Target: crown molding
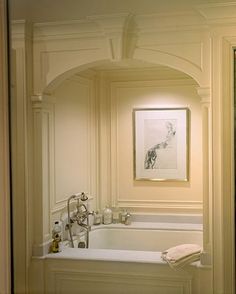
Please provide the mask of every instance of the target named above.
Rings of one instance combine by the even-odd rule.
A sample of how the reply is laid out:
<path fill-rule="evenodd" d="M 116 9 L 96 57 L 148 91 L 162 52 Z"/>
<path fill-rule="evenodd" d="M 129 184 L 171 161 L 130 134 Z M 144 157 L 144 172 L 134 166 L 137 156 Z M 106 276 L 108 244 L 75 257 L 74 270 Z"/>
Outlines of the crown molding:
<path fill-rule="evenodd" d="M 30 22 L 23 20 L 16 20 L 18 21 L 13 21 L 11 22 L 10 31 L 13 44 L 14 47 L 14 42 L 19 41 L 24 41 L 27 39 L 31 40 L 32 38 L 32 25 Z"/>
<path fill-rule="evenodd" d="M 227 3 L 206 4 L 204 4 L 197 6 L 196 5 L 196 10 L 202 15 L 209 25 L 210 24 L 219 24 L 224 25 L 222 24 L 236 23 L 236 3 L 234 2 L 229 2 Z"/>

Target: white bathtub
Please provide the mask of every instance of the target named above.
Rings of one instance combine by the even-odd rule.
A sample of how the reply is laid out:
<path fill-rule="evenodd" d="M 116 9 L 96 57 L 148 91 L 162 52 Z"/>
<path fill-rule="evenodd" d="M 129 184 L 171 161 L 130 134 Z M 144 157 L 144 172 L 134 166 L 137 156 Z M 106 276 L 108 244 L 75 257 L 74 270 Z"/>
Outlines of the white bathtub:
<path fill-rule="evenodd" d="M 81 293 L 85 294 L 100 293 L 108 293 L 120 294 L 125 293 L 154 294 L 158 293 L 165 294 L 183 294 L 207 293 L 202 290 L 199 292 L 195 292 L 196 284 L 196 278 L 203 269 L 199 262 L 193 264 L 182 271 L 176 271 L 170 268 L 161 258 L 161 251 L 173 246 L 184 243 L 193 243 L 202 245 L 202 228 L 201 224 L 195 223 L 162 223 L 134 222 L 129 227 L 121 224 L 104 226 L 106 225 L 93 226 L 90 236 L 90 244 L 89 249 L 75 248 L 67 248 L 61 252 L 56 254 L 48 254 L 45 258 L 46 280 L 45 289 L 46 293 Z M 205 271 L 203 277 L 208 277 Z M 79 288 L 81 292 L 77 292 Z"/>
<path fill-rule="evenodd" d="M 90 233 L 89 244 L 89 248 L 96 249 L 108 249 L 125 250 L 148 251 L 163 251 L 169 248 L 180 244 L 187 243 L 191 243 L 198 244 L 202 247 L 202 233 L 201 229 L 197 230 L 197 226 L 193 228 L 187 228 L 186 225 L 182 225 L 184 229 L 170 227 L 168 228 L 162 228 L 156 224 L 156 228 L 153 224 L 148 226 L 149 228 L 143 226 L 143 222 L 142 224 L 136 223 L 129 226 L 124 226 L 119 225 L 115 226 L 105 226 L 95 227 Z M 147 222 L 145 225 L 147 226 Z"/>
<path fill-rule="evenodd" d="M 96 260 L 140 262 L 155 263 L 163 263 L 161 256 L 161 252 L 171 247 L 186 243 L 193 243 L 202 246 L 203 241 L 202 234 L 202 224 L 178 223 L 164 223 L 142 222 L 134 222 L 128 226 L 121 224 L 117 224 L 93 226 L 89 234 L 89 249 L 78 248 L 78 242 L 86 240 L 85 235 L 83 233 L 75 237 L 74 244 L 75 248 L 64 248 L 63 251 L 58 254 L 53 254 L 47 256 L 50 258 L 62 258 Z"/>

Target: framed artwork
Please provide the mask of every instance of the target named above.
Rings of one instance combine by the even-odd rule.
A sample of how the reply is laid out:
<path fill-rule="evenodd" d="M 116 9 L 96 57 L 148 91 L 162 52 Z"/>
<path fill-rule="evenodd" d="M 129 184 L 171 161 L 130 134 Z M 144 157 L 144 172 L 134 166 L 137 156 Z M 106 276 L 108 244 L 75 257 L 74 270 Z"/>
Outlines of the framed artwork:
<path fill-rule="evenodd" d="M 189 110 L 186 108 L 172 108 L 168 109 L 133 109 L 134 141 L 134 180 L 140 180 L 165 181 L 188 181 L 188 140 L 189 118 Z"/>

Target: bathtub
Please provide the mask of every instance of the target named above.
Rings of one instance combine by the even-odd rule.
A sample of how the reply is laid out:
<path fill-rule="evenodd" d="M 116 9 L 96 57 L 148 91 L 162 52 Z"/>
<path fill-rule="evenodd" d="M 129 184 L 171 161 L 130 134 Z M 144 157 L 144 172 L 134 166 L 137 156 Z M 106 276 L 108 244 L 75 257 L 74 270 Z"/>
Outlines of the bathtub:
<path fill-rule="evenodd" d="M 158 252 L 163 251 L 169 248 L 180 244 L 187 243 L 193 243 L 197 244 L 202 245 L 202 233 L 201 229 L 197 230 L 197 226 L 191 229 L 183 225 L 183 229 L 171 227 L 167 228 L 160 227 L 160 224 L 155 226 L 152 224 L 146 224 L 145 223 L 146 227 L 142 224 L 135 223 L 130 226 L 122 226 L 118 225 L 102 226 L 93 228 L 90 233 L 89 244 L 89 248 L 96 249 L 101 249 L 146 251 L 151 251 Z"/>
<path fill-rule="evenodd" d="M 186 243 L 193 243 L 202 246 L 202 224 L 184 223 L 166 223 L 144 222 L 132 222 L 131 225 L 116 224 L 92 226 L 89 236 L 89 248 L 77 248 L 80 241 L 85 241 L 86 237 L 83 232 L 74 237 L 74 244 L 75 248 L 69 248 L 69 241 L 65 242 L 61 252 L 55 255 L 50 253 L 47 258 L 60 258 L 77 259 L 100 260 L 140 262 L 163 263 L 161 256 L 161 252 L 171 247 Z"/>
<path fill-rule="evenodd" d="M 97 293 L 140 293 L 181 294 L 196 293 L 195 276 L 199 276 L 199 270 L 203 268 L 200 264 L 200 262 L 196 262 L 191 265 L 187 266 L 184 270 L 176 271 L 170 268 L 161 258 L 161 252 L 173 246 L 185 243 L 193 243 L 202 245 L 202 225 L 199 223 L 175 223 L 133 222 L 128 226 L 118 224 L 93 226 L 89 238 L 89 248 L 64 248 L 62 252 L 45 256 L 46 272 L 46 286 L 45 291 L 49 293 L 80 293 L 87 294 L 96 292 Z M 199 293 L 205 293 L 202 289 Z M 81 292 L 77 292 L 79 288 Z"/>

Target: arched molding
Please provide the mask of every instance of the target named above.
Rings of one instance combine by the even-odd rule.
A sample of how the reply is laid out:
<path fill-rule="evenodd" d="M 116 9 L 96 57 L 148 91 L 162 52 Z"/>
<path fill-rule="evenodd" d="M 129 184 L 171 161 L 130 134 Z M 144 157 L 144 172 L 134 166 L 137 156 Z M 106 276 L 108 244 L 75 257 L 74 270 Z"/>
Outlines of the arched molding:
<path fill-rule="evenodd" d="M 53 95 L 53 91 L 64 81 L 69 78 L 78 73 L 89 69 L 100 65 L 103 65 L 110 61 L 109 59 L 99 59 L 93 62 L 85 63 L 84 63 L 63 72 L 57 74 L 54 78 L 54 79 L 49 82 L 41 92 L 32 96 L 32 101 L 39 99 L 48 99 L 50 100 Z M 135 59 L 137 60 L 147 62 L 153 66 L 153 64 L 165 66 L 172 68 L 190 76 L 191 77 L 200 85 L 199 81 L 198 79 L 194 79 L 193 75 L 190 74 L 189 69 L 188 71 L 184 71 L 187 67 L 187 65 L 185 69 L 182 65 L 178 66 L 181 64 L 180 59 L 176 60 L 176 64 L 180 64 L 175 66 L 173 64 L 169 62 L 164 62 L 160 60 L 162 59 L 157 59 L 155 60 L 149 59 L 149 55 L 147 51 L 146 57 L 142 56 L 142 59 Z M 121 60 L 120 63 L 124 63 L 129 64 L 129 61 L 133 62 L 131 61 L 133 60 Z M 208 87 L 201 87 L 201 89 L 205 89 Z"/>
<path fill-rule="evenodd" d="M 202 87 L 209 85 L 209 51 L 210 47 L 209 36 L 204 28 L 198 33 L 194 27 L 189 31 L 186 31 L 186 26 L 189 30 L 189 24 L 183 25 L 183 27 L 175 29 L 169 25 L 157 26 L 156 19 L 162 19 L 163 16 L 159 15 L 151 16 L 151 23 L 149 17 L 141 17 L 126 13 L 120 14 L 102 15 L 88 16 L 86 19 L 77 21 L 34 24 L 33 33 L 34 61 L 34 94 L 41 93 L 56 81 L 63 80 L 66 72 L 72 74 L 81 69 L 105 60 L 113 62 L 123 62 L 127 60 L 140 60 L 155 64 L 167 66 L 183 72 L 192 77 Z M 189 22 L 189 14 L 175 16 L 178 18 L 186 18 Z"/>
<path fill-rule="evenodd" d="M 204 79 L 204 75 L 201 69 L 193 63 L 178 56 L 173 55 L 167 52 L 163 52 L 155 50 L 139 48 L 137 48 L 134 53 L 134 58 L 140 60 L 161 65 L 167 66 L 172 68 L 183 72 L 190 76 L 202 87 L 206 85 L 206 81 Z"/>
<path fill-rule="evenodd" d="M 83 71 L 93 67 L 101 65 L 109 61 L 108 59 L 99 59 L 92 62 L 85 63 L 79 64 L 76 67 L 75 65 L 71 68 L 67 70 L 57 73 L 53 79 L 49 81 L 49 82 L 42 91 L 38 92 L 39 93 L 32 96 L 33 97 L 40 97 L 43 99 L 49 99 L 53 96 L 53 92 L 62 82 L 76 74 Z"/>

